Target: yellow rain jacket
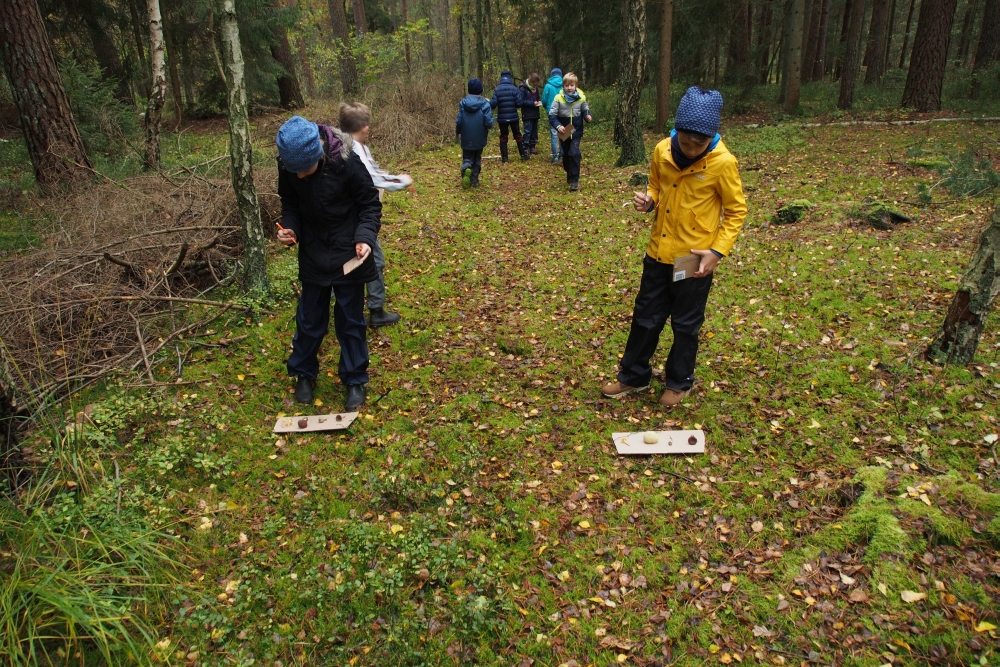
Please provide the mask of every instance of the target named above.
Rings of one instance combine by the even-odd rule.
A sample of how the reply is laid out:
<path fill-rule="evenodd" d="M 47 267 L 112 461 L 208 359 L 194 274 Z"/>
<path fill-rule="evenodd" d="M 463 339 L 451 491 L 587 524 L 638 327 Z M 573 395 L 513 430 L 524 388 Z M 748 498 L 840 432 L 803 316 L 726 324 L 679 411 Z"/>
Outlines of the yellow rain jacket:
<path fill-rule="evenodd" d="M 692 249 L 711 249 L 728 256 L 747 214 L 747 207 L 737 166 L 737 161 L 721 140 L 711 152 L 682 172 L 671 156 L 671 142 L 669 137 L 659 143 L 654 150 L 647 193 L 654 199 L 656 216 L 647 250 L 649 256 L 662 263 L 672 264 L 675 258 L 689 254 Z"/>

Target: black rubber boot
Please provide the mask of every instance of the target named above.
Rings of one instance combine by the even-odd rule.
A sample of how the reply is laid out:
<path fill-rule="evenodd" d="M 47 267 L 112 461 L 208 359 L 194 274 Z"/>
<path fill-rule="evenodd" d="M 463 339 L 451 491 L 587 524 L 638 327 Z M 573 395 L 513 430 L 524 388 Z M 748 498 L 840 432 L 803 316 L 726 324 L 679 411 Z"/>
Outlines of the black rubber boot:
<path fill-rule="evenodd" d="M 347 385 L 346 390 L 345 410 L 349 412 L 353 411 L 365 404 L 366 398 L 366 390 L 365 385 Z"/>
<path fill-rule="evenodd" d="M 524 161 L 530 160 L 530 153 L 525 149 L 523 141 L 521 142 L 517 142 L 518 149 L 521 159 Z"/>
<path fill-rule="evenodd" d="M 312 404 L 314 399 L 313 396 L 313 390 L 316 382 L 306 377 L 299 377 L 297 381 L 294 394 L 297 402 L 305 404 Z"/>
<path fill-rule="evenodd" d="M 508 163 L 508 146 L 506 142 L 500 142 L 500 150 L 502 163 Z"/>
<path fill-rule="evenodd" d="M 379 327 L 391 325 L 398 323 L 401 319 L 400 314 L 388 312 L 381 308 L 370 308 L 369 313 L 368 326 Z"/>

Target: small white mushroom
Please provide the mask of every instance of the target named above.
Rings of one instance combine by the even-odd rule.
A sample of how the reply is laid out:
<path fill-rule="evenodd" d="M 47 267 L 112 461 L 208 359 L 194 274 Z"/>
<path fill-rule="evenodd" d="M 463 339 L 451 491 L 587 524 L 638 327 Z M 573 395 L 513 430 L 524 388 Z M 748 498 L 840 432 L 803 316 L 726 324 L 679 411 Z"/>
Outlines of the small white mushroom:
<path fill-rule="evenodd" d="M 659 442 L 659 437 L 657 433 L 652 431 L 648 431 L 643 434 L 643 443 L 650 445 L 655 444 Z"/>

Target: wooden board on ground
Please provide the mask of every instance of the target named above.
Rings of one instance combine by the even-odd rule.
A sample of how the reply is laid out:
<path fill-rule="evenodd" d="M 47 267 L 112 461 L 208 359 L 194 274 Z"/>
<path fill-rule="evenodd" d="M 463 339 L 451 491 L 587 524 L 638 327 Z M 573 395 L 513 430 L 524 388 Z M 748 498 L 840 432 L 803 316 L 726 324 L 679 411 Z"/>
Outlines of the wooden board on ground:
<path fill-rule="evenodd" d="M 308 432 L 332 430 L 342 430 L 348 428 L 358 416 L 359 412 L 351 412 L 347 413 L 338 413 L 322 415 L 308 415 L 278 417 L 273 430 L 275 433 Z"/>
<path fill-rule="evenodd" d="M 658 431 L 627 433 L 613 433 L 613 438 L 618 454 L 623 455 L 678 454 L 699 454 L 705 452 L 705 436 L 703 430 L 677 430 L 673 431 Z M 656 442 L 648 444 L 643 440 L 646 433 L 655 434 Z"/>

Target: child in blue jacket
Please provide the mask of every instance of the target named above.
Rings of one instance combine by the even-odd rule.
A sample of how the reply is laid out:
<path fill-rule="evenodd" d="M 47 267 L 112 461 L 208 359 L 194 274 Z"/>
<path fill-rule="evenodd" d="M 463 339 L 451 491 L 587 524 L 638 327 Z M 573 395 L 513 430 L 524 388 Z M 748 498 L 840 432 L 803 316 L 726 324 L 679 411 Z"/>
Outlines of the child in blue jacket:
<path fill-rule="evenodd" d="M 491 107 L 497 110 L 497 118 L 499 125 L 501 159 L 503 163 L 508 163 L 508 133 L 512 131 L 521 159 L 528 159 L 524 151 L 523 138 L 519 131 L 518 123 L 519 119 L 518 112 L 523 103 L 522 96 L 520 89 L 514 85 L 512 75 L 509 70 L 504 69 L 501 74 L 499 82 L 490 101 Z"/>
<path fill-rule="evenodd" d="M 521 113 L 523 124 L 523 154 L 526 159 L 536 152 L 535 147 L 538 140 L 538 125 L 540 117 L 541 93 L 539 86 L 541 79 L 537 73 L 532 73 L 520 86 L 522 100 Z"/>
<path fill-rule="evenodd" d="M 463 160 L 461 166 L 461 171 L 463 187 L 478 187 L 482 153 L 488 141 L 488 130 L 493 126 L 493 120 L 490 102 L 483 97 L 483 83 L 477 78 L 471 78 L 467 85 L 468 95 L 460 101 L 458 114 L 456 120 L 456 137 L 461 143 Z"/>

